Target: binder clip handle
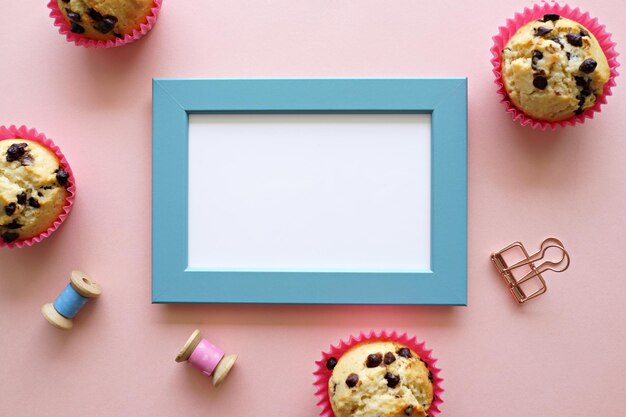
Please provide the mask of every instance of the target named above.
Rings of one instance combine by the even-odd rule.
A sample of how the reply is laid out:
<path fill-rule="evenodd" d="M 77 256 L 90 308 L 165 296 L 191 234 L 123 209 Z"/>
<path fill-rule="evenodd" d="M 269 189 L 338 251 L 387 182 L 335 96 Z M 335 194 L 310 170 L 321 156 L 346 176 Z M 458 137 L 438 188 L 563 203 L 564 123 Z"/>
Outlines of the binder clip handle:
<path fill-rule="evenodd" d="M 561 272 L 567 269 L 569 265 L 569 255 L 565 249 L 561 241 L 555 238 L 547 238 L 540 244 L 540 250 L 524 259 L 510 266 L 505 270 L 509 271 L 527 265 L 533 265 L 534 268 L 539 273 L 549 270 L 556 272 Z M 556 260 L 549 260 L 545 261 L 538 266 L 534 266 L 536 262 L 545 258 L 548 251 L 553 252 L 556 248 L 560 255 L 560 258 L 553 258 Z"/>
<path fill-rule="evenodd" d="M 544 262 L 537 267 L 538 272 L 543 272 L 549 270 L 556 272 L 560 272 L 564 271 L 569 267 L 570 259 L 568 252 L 564 248 L 562 242 L 555 238 L 547 238 L 542 242 L 540 252 L 539 252 L 541 256 L 537 258 L 537 260 L 545 258 L 548 251 L 555 252 L 555 248 L 560 254 L 560 259 L 556 260 L 548 260 Z"/>

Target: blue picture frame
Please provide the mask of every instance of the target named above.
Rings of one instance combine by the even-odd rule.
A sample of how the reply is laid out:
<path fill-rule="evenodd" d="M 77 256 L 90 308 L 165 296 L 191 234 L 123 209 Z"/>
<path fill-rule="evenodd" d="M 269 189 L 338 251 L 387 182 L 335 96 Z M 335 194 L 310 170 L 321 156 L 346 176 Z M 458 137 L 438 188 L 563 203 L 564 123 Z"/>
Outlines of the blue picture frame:
<path fill-rule="evenodd" d="M 403 79 L 153 79 L 152 282 L 152 303 L 251 303 L 467 305 L 467 78 L 407 78 Z M 187 268 L 188 192 L 188 114 L 214 113 L 430 113 L 432 126 L 431 165 L 431 269 L 426 271 L 400 272 L 292 272 L 191 270 Z"/>

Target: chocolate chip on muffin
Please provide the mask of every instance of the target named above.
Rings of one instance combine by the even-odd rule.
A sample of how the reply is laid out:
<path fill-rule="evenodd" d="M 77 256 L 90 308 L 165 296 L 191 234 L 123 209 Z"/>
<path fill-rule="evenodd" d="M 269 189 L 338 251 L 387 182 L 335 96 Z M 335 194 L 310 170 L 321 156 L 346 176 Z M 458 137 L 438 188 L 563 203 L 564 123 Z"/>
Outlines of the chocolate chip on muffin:
<path fill-rule="evenodd" d="M 543 26 L 541 26 L 535 29 L 535 36 L 541 37 L 551 32 L 552 30 L 553 29 Z"/>
<path fill-rule="evenodd" d="M 71 21 L 80 23 L 82 20 L 80 14 L 76 13 L 72 11 L 68 8 L 65 9 L 67 17 L 68 17 Z"/>
<path fill-rule="evenodd" d="M 56 173 L 56 179 L 60 186 L 65 186 L 68 184 L 69 176 L 68 172 L 62 169 L 59 169 Z"/>
<path fill-rule="evenodd" d="M 79 24 L 75 22 L 72 22 L 71 25 L 70 30 L 72 33 L 81 34 L 85 33 L 85 28 Z"/>
<path fill-rule="evenodd" d="M 378 366 L 380 365 L 382 361 L 382 357 L 380 353 L 375 353 L 367 356 L 366 362 L 366 366 L 369 368 L 373 368 Z"/>
<path fill-rule="evenodd" d="M 547 87 L 548 83 L 547 79 L 544 75 L 538 74 L 534 76 L 533 83 L 534 87 L 538 89 L 543 90 Z"/>
<path fill-rule="evenodd" d="M 40 204 L 39 203 L 34 197 L 30 197 L 28 200 L 28 205 L 31 207 L 36 208 L 40 208 Z"/>
<path fill-rule="evenodd" d="M 19 238 L 19 234 L 18 233 L 8 232 L 4 232 L 6 233 L 2 233 L 1 237 L 5 243 L 10 243 L 18 239 Z"/>
<path fill-rule="evenodd" d="M 412 357 L 410 349 L 409 349 L 406 347 L 401 347 L 397 352 L 398 355 L 403 357 L 406 358 L 410 358 Z"/>
<path fill-rule="evenodd" d="M 393 363 L 396 359 L 393 353 L 391 352 L 387 352 L 384 357 L 384 363 L 385 365 L 389 365 Z"/>
<path fill-rule="evenodd" d="M 582 36 L 578 34 L 574 33 L 568 33 L 567 35 L 566 33 L 566 38 L 569 44 L 573 46 L 580 47 L 583 45 L 582 38 Z"/>
<path fill-rule="evenodd" d="M 102 20 L 103 17 L 102 14 L 93 8 L 89 8 L 87 11 L 87 15 L 94 21 L 98 21 Z"/>
<path fill-rule="evenodd" d="M 559 45 L 560 49 L 564 49 L 564 45 L 559 37 L 553 37 L 549 39 L 552 40 L 550 41 L 557 43 Z"/>
<path fill-rule="evenodd" d="M 93 28 L 103 34 L 106 34 L 112 30 L 118 22 L 118 18 L 113 15 L 103 15 L 91 7 L 86 13 L 93 19 Z"/>
<path fill-rule="evenodd" d="M 19 223 L 15 220 L 11 221 L 13 222 L 6 224 L 8 225 L 2 226 L 10 230 L 14 230 L 19 229 L 23 227 L 23 225 Z"/>
<path fill-rule="evenodd" d="M 20 161 L 23 165 L 23 160 L 28 156 L 27 143 L 15 143 L 8 148 L 6 152 L 6 161 L 9 162 Z"/>
<path fill-rule="evenodd" d="M 543 20 L 544 22 L 551 21 L 556 21 L 560 19 L 560 16 L 557 14 L 546 14 L 543 16 Z"/>
<path fill-rule="evenodd" d="M 352 373 L 347 377 L 345 381 L 346 385 L 350 388 L 352 388 L 356 386 L 359 380 L 359 378 L 357 374 Z"/>
<path fill-rule="evenodd" d="M 597 63 L 594 59 L 590 58 L 584 60 L 581 64 L 579 68 L 580 71 L 586 74 L 590 74 L 595 71 L 596 67 L 597 67 Z"/>
<path fill-rule="evenodd" d="M 10 203 L 6 205 L 4 211 L 5 209 L 5 214 L 8 216 L 12 216 L 15 212 L 17 208 L 17 207 L 16 203 Z"/>
<path fill-rule="evenodd" d="M 398 384 L 400 381 L 400 377 L 389 372 L 387 372 L 384 377 L 387 382 L 387 386 L 391 388 L 395 388 Z"/>

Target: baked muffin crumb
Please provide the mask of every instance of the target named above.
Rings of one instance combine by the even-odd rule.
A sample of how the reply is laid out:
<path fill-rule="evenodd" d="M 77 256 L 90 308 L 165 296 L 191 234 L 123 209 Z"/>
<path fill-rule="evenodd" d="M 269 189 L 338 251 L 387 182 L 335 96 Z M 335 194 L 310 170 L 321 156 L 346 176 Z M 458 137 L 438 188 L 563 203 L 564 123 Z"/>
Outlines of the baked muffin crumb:
<path fill-rule="evenodd" d="M 146 17 L 151 13 L 151 9 L 154 5 L 154 0 L 58 0 L 58 5 L 65 18 L 70 25 L 70 32 L 83 35 L 95 40 L 113 40 L 117 38 L 123 38 L 126 34 L 130 34 L 142 24 L 147 21 Z"/>
<path fill-rule="evenodd" d="M 398 343 L 386 341 L 375 341 L 357 345 L 345 353 L 336 361 L 331 361 L 333 371 L 328 383 L 328 390 L 332 408 L 336 417 L 425 417 L 434 399 L 433 393 L 432 376 L 427 366 L 414 351 Z"/>
<path fill-rule="evenodd" d="M 509 40 L 502 51 L 502 77 L 506 91 L 513 104 L 520 110 L 529 116 L 539 120 L 555 122 L 567 119 L 583 112 L 595 104 L 610 76 L 610 66 L 597 40 L 589 30 L 575 21 L 553 14 L 546 14 L 543 18 L 528 23 L 519 29 Z"/>
<path fill-rule="evenodd" d="M 47 230 L 54 222 L 62 212 L 68 195 L 69 175 L 53 152 L 44 146 L 34 141 L 17 139 L 0 140 L 0 239 L 6 243 L 27 239 L 37 236 Z"/>

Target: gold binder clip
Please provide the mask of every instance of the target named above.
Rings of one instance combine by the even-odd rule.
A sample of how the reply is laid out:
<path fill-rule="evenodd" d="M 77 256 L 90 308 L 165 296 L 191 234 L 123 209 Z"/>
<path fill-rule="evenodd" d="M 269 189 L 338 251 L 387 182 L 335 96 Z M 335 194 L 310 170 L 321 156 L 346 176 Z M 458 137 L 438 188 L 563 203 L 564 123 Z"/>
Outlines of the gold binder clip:
<path fill-rule="evenodd" d="M 569 267 L 570 260 L 569 255 L 560 241 L 555 238 L 547 238 L 541 244 L 540 250 L 530 256 L 522 243 L 518 242 L 513 243 L 498 252 L 491 255 L 491 259 L 499 272 L 508 284 L 511 292 L 519 304 L 521 304 L 538 296 L 546 292 L 547 289 L 546 284 L 541 274 L 546 271 L 562 272 Z M 536 267 L 535 263 L 545 258 L 548 251 L 561 254 L 559 259 L 558 255 L 554 258 L 559 261 L 547 260 L 537 266 Z M 522 253 L 521 260 L 515 261 L 511 263 L 504 258 L 512 256 L 510 255 L 517 250 Z M 532 287 L 530 294 L 527 294 L 528 287 Z M 522 289 L 522 284 L 525 284 L 526 290 Z M 519 255 L 516 259 L 520 259 Z"/>

